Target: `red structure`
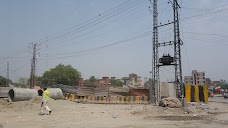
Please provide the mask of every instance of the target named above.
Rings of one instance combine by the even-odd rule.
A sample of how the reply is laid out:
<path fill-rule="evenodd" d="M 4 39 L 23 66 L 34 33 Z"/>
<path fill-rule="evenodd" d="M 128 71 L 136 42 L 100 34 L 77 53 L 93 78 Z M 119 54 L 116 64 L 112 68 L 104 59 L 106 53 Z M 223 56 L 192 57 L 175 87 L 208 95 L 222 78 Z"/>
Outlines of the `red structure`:
<path fill-rule="evenodd" d="M 85 82 L 82 77 L 81 79 L 75 82 L 75 86 L 80 87 L 84 87 L 85 86 Z"/>
<path fill-rule="evenodd" d="M 97 88 L 102 87 L 106 88 L 104 87 L 110 87 L 111 86 L 110 79 L 109 77 L 102 77 L 102 79 L 99 79 L 96 84 L 96 86 Z M 83 80 L 83 78 L 75 82 L 75 86 L 80 87 L 86 87 L 86 86 L 88 82 L 88 80 Z"/>
<path fill-rule="evenodd" d="M 97 87 L 110 87 L 111 86 L 110 79 L 109 77 L 102 77 L 102 79 L 99 79 L 99 81 Z"/>

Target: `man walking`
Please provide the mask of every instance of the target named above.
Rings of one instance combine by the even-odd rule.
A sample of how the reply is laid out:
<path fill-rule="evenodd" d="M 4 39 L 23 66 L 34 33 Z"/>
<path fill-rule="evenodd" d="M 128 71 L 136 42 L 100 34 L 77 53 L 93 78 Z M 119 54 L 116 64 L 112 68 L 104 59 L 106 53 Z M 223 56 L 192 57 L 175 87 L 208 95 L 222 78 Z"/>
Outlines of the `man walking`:
<path fill-rule="evenodd" d="M 47 89 L 48 88 L 43 88 L 43 90 L 44 90 L 42 95 L 43 97 L 41 107 L 41 114 L 44 114 L 43 109 L 47 110 L 48 112 L 49 110 L 49 115 L 50 115 L 52 111 L 48 106 L 49 92 Z"/>

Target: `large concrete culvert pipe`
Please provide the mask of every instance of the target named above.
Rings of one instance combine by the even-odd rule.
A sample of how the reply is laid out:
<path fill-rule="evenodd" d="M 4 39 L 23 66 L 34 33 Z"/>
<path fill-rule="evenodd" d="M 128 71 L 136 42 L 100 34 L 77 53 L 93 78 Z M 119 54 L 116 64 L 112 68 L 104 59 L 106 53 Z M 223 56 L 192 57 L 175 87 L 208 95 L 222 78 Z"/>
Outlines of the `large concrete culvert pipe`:
<path fill-rule="evenodd" d="M 61 99 L 63 95 L 63 93 L 61 89 L 59 88 L 47 88 L 47 90 L 48 90 L 50 94 L 49 95 L 50 98 L 57 100 L 57 99 Z M 38 95 L 41 96 L 42 96 L 43 91 L 42 90 L 38 90 Z"/>
<path fill-rule="evenodd" d="M 12 89 L 10 89 L 8 93 L 9 102 L 10 101 L 14 101 L 12 102 L 19 101 L 26 101 L 31 99 L 34 98 L 38 97 L 38 91 L 34 89 L 17 88 L 16 88 Z"/>

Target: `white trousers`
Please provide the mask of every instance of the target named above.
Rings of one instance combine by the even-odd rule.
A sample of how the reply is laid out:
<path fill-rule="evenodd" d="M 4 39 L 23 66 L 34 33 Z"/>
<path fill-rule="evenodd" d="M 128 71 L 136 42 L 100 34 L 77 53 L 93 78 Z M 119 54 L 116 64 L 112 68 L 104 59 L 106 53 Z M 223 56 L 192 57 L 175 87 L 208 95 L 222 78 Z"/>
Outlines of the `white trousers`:
<path fill-rule="evenodd" d="M 41 113 L 43 113 L 43 110 L 51 111 L 51 110 L 48 106 L 47 104 L 49 103 L 47 101 L 43 101 L 43 104 L 41 108 Z"/>

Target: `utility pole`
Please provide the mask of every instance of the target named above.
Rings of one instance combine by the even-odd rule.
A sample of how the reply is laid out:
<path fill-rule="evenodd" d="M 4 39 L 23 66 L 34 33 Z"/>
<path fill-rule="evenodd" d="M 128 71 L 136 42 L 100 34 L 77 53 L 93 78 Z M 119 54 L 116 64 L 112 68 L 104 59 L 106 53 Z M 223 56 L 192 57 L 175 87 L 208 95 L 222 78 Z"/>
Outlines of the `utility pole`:
<path fill-rule="evenodd" d="M 153 74 L 152 76 L 153 72 L 152 71 L 148 72 L 150 73 L 149 84 L 150 85 L 149 88 L 149 94 L 150 92 L 149 96 L 150 100 L 149 103 L 155 102 L 154 101 L 155 97 L 154 96 L 154 91 L 153 78 Z"/>
<path fill-rule="evenodd" d="M 173 22 L 169 22 L 165 24 L 162 24 L 158 25 L 158 17 L 157 4 L 158 0 L 153 0 L 153 49 L 152 68 L 152 72 L 154 83 L 154 92 L 153 96 L 155 97 L 156 101 L 153 102 L 156 103 L 160 101 L 160 81 L 159 70 L 161 66 L 174 66 L 175 68 L 175 81 L 174 83 L 176 87 L 176 94 L 177 98 L 184 93 L 182 79 L 182 75 L 181 56 L 181 51 L 180 46 L 184 44 L 183 43 L 180 38 L 179 23 L 179 17 L 178 10 L 180 7 L 177 0 L 169 0 L 169 3 L 172 3 L 173 11 Z M 172 24 L 174 24 L 174 41 L 164 42 L 159 43 L 158 40 L 158 28 L 161 27 L 166 26 Z M 159 47 L 166 46 L 172 46 L 170 45 L 174 45 L 174 57 L 172 57 L 168 54 L 169 55 L 163 55 L 160 59 L 159 56 Z"/>
<path fill-rule="evenodd" d="M 32 88 L 35 84 L 35 79 L 36 65 L 36 55 L 37 47 L 37 43 L 33 44 L 32 43 L 33 53 L 32 51 L 33 56 L 31 60 L 31 67 L 30 82 L 30 88 Z"/>
<path fill-rule="evenodd" d="M 159 57 L 158 53 L 159 53 L 157 45 L 158 45 L 158 19 L 157 4 L 158 0 L 153 0 L 153 50 L 152 67 L 152 78 L 154 81 L 154 85 L 151 86 L 154 86 L 153 95 L 154 97 L 152 98 L 156 100 L 157 101 L 152 101 L 155 103 L 159 101 L 160 93 L 160 84 L 159 73 L 159 69 L 157 65 L 159 65 Z"/>
<path fill-rule="evenodd" d="M 6 86 L 9 87 L 9 61 L 7 61 L 7 74 L 6 78 L 7 78 L 6 82 Z"/>
<path fill-rule="evenodd" d="M 181 50 L 180 46 L 184 44 L 183 43 L 180 38 L 179 23 L 179 15 L 178 10 L 180 7 L 177 0 L 173 0 L 173 4 L 174 20 L 174 53 L 175 69 L 175 83 L 177 88 L 176 92 L 176 96 L 179 96 L 184 94 L 183 85 L 182 77 L 182 73 L 181 56 Z"/>

